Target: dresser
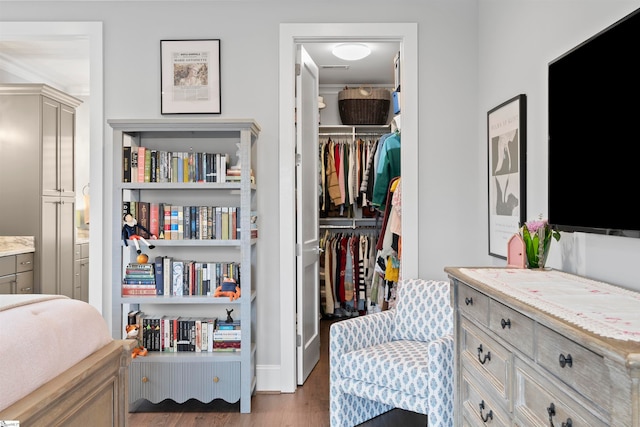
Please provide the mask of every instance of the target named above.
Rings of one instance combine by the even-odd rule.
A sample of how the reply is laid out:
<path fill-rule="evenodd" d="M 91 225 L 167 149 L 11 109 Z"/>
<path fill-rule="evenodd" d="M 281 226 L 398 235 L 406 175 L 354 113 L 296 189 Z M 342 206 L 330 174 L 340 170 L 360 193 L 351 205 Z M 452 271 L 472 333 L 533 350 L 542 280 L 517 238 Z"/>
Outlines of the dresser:
<path fill-rule="evenodd" d="M 547 269 L 470 268 L 446 267 L 452 286 L 452 302 L 455 313 L 455 426 L 544 426 L 569 427 L 640 426 L 640 293 L 582 277 Z"/>

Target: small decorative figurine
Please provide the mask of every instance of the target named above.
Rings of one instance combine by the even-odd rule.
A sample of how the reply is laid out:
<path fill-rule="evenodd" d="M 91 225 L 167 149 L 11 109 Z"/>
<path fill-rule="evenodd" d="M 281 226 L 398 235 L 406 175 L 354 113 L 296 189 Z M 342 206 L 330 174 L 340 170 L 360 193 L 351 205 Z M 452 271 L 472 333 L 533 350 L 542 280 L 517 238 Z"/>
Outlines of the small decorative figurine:
<path fill-rule="evenodd" d="M 146 228 L 139 224 L 135 218 L 130 213 L 126 213 L 123 218 L 124 224 L 122 230 L 122 239 L 124 242 L 125 246 L 128 246 L 127 240 L 132 240 L 134 243 L 138 254 L 141 254 L 142 250 L 141 252 L 139 241 L 140 240 L 150 248 L 148 249 L 153 249 L 156 247 L 151 244 L 144 238 L 138 234 L 138 230 L 141 230 L 149 234 L 154 241 L 157 237 L 151 233 Z"/>
<path fill-rule="evenodd" d="M 227 314 L 227 318 L 225 322 L 228 323 L 233 323 L 234 320 L 233 319 L 231 316 L 231 314 L 233 311 L 233 309 L 226 309 Z"/>

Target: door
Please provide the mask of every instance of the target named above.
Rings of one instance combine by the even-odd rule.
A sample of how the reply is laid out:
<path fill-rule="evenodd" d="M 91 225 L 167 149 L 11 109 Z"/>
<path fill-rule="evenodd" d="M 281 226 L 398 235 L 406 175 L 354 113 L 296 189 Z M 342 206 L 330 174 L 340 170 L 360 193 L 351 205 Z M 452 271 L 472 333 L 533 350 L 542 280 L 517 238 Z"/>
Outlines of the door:
<path fill-rule="evenodd" d="M 296 302 L 297 376 L 297 385 L 302 385 L 318 361 L 320 353 L 320 330 L 319 307 L 320 303 L 319 280 L 319 241 L 318 218 L 319 214 L 318 171 L 319 154 L 318 135 L 319 112 L 318 105 L 319 81 L 318 68 L 302 46 L 298 44 L 296 66 L 296 109 L 297 113 L 296 134 L 296 209 L 298 213 L 296 225 L 296 273 L 297 279 Z"/>

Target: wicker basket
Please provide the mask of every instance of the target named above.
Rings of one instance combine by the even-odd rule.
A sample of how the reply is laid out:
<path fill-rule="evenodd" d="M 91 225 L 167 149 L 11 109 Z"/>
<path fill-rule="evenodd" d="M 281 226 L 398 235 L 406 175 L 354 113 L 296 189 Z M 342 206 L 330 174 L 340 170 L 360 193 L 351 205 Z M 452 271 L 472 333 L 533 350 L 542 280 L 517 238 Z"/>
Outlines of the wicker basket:
<path fill-rule="evenodd" d="M 346 88 L 339 92 L 338 98 L 339 108 L 339 112 L 342 123 L 348 125 L 386 125 L 390 109 L 391 95 L 390 91 L 386 89 L 374 88 L 365 88 L 361 87 L 357 89 L 352 89 Z"/>

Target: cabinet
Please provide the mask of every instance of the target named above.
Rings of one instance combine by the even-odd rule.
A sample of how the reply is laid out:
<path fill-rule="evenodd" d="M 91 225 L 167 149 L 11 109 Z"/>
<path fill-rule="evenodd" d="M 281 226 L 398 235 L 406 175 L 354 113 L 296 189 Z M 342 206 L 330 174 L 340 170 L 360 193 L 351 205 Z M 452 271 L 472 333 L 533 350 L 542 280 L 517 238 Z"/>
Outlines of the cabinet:
<path fill-rule="evenodd" d="M 4 256 L 0 257 L 0 294 L 28 294 L 33 293 L 33 253 L 25 253 L 21 254 Z"/>
<path fill-rule="evenodd" d="M 152 351 L 146 356 L 133 359 L 130 369 L 129 403 L 142 399 L 157 403 L 168 398 L 180 403 L 192 398 L 205 402 L 217 399 L 240 403 L 240 412 L 251 412 L 251 398 L 256 388 L 256 350 L 255 341 L 256 299 L 255 268 L 257 239 L 251 230 L 251 217 L 257 215 L 256 186 L 253 176 L 260 127 L 255 121 L 248 119 L 157 119 L 153 120 L 108 120 L 113 132 L 114 162 L 112 255 L 113 259 L 113 320 L 112 329 L 114 338 L 122 338 L 129 311 L 138 310 L 153 316 L 215 317 L 224 322 L 229 310 L 233 310 L 232 316 L 241 323 L 241 351 L 224 352 Z M 179 296 L 170 291 L 163 295 L 139 296 L 123 295 L 122 286 L 126 265 L 137 260 L 137 251 L 132 242 L 126 247 L 122 241 L 122 208 L 128 202 L 192 206 L 233 207 L 237 213 L 237 238 L 209 238 L 186 238 L 184 233 L 176 240 L 174 233 L 155 240 L 148 240 L 155 248 L 140 243 L 140 250 L 149 256 L 149 263 L 159 256 L 206 263 L 213 262 L 231 262 L 239 264 L 239 282 L 242 295 L 237 299 L 212 296 L 213 286 L 203 295 L 186 291 Z M 166 172 L 158 172 L 155 182 L 122 182 L 125 165 L 123 151 L 131 150 L 139 152 L 143 146 L 146 152 L 167 153 L 194 153 L 194 165 L 200 165 L 199 153 L 225 154 L 230 166 L 241 164 L 240 180 L 185 178 L 181 181 L 164 177 Z"/>
<path fill-rule="evenodd" d="M 637 380 L 640 370 L 640 326 L 637 321 L 637 305 L 640 300 L 640 293 L 553 270 L 458 268 L 446 267 L 452 283 L 452 298 L 455 311 L 456 374 L 455 401 L 456 426 L 526 426 L 541 425 L 602 427 L 607 426 L 640 426 L 640 386 Z"/>
<path fill-rule="evenodd" d="M 88 302 L 89 276 L 89 242 L 84 242 L 82 243 L 76 243 L 74 255 L 74 281 L 73 298 Z"/>
<path fill-rule="evenodd" d="M 19 183 L 19 185 L 5 184 L 0 189 L 0 199 L 12 209 L 5 209 L 0 227 L 0 234 L 35 235 L 34 281 L 37 285 L 35 292 L 73 296 L 75 225 L 75 111 L 82 101 L 44 84 L 2 84 L 0 88 L 0 128 L 4 130 L 0 142 L 1 160 L 0 181 L 6 183 Z"/>

